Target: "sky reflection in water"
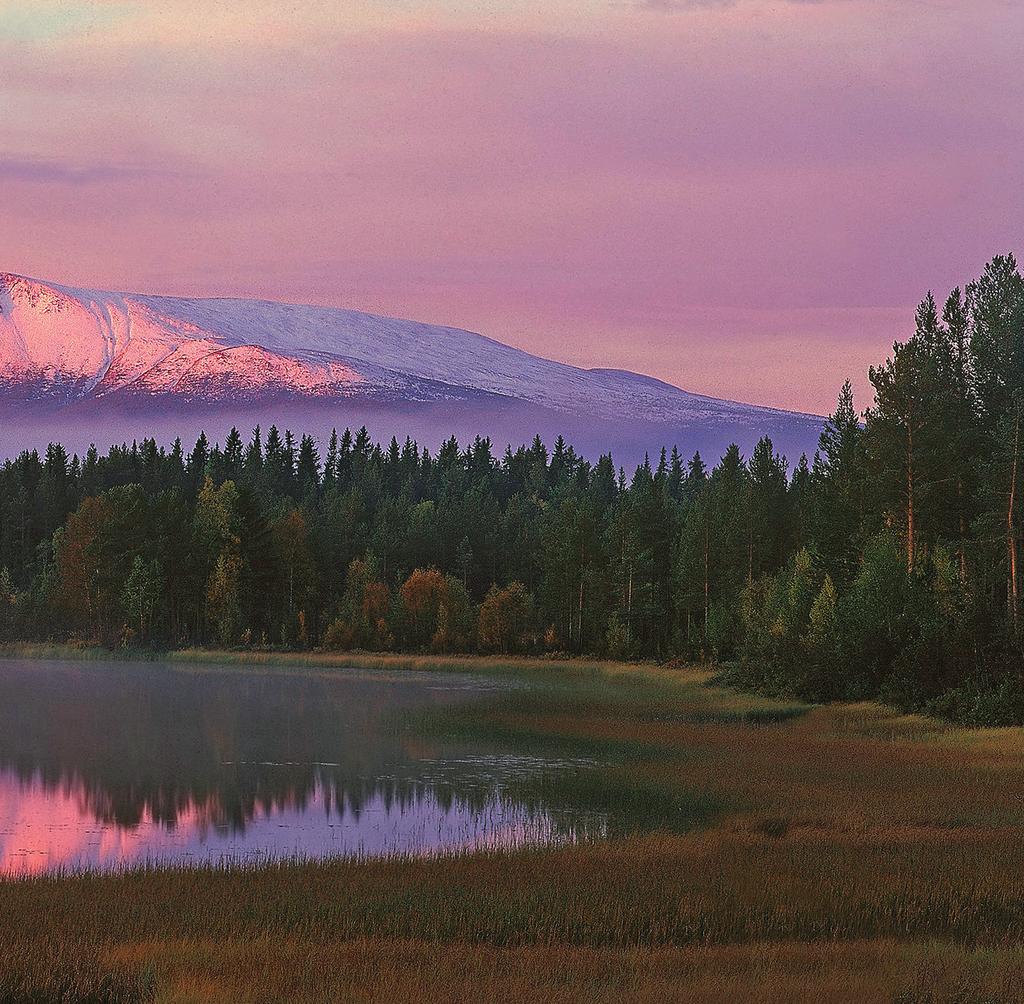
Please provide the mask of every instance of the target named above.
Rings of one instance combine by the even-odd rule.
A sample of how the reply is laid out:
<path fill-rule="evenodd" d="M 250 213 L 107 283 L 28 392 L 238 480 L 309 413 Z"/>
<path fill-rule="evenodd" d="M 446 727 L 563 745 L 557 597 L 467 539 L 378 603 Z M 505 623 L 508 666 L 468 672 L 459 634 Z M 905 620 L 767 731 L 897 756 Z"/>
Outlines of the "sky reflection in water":
<path fill-rule="evenodd" d="M 604 830 L 601 816 L 556 809 L 514 793 L 513 786 L 532 777 L 592 770 L 589 761 L 556 761 L 423 741 L 408 724 L 409 715 L 483 698 L 494 683 L 461 675 L 361 673 L 316 677 L 190 671 L 149 664 L 85 664 L 24 662 L 0 661 L 0 874 L 25 875 L 68 869 L 110 870 L 145 865 L 412 853 L 570 841 Z"/>

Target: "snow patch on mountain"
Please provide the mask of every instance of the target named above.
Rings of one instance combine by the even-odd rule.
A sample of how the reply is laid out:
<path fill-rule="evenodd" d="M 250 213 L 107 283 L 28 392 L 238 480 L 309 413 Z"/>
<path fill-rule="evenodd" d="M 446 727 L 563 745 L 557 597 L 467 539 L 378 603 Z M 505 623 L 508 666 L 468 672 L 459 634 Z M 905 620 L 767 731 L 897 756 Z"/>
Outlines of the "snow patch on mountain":
<path fill-rule="evenodd" d="M 80 289 L 3 272 L 0 276 L 0 389 L 7 398 L 64 402 L 169 399 L 210 404 L 269 400 L 451 402 L 491 398 L 526 403 L 556 413 L 679 429 L 734 426 L 743 437 L 763 427 L 805 428 L 809 443 L 821 419 L 693 394 L 654 378 L 616 369 L 583 369 L 539 357 L 469 331 L 341 309 L 242 299 L 192 299 Z"/>

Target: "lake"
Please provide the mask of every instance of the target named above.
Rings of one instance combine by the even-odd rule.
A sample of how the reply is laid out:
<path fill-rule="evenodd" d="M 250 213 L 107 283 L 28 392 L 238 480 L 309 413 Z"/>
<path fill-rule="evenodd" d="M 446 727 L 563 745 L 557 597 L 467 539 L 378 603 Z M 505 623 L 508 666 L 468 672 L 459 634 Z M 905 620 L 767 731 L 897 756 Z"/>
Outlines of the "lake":
<path fill-rule="evenodd" d="M 558 800 L 522 796 L 523 787 L 552 792 L 597 769 L 587 758 L 542 756 L 430 738 L 420 726 L 425 715 L 492 698 L 514 684 L 469 674 L 344 671 L 321 675 L 279 674 L 153 663 L 0 660 L 0 875 L 19 876 L 67 870 L 113 870 L 150 865 L 221 864 L 299 857 L 374 856 L 561 844 L 604 834 L 606 815 Z"/>

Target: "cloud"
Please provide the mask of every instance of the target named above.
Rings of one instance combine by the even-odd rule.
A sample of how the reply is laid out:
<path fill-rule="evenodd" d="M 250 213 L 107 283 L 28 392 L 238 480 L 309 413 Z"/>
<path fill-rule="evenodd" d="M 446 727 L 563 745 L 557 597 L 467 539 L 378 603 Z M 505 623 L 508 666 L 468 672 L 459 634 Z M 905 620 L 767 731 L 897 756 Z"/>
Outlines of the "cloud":
<path fill-rule="evenodd" d="M 72 165 L 56 161 L 7 157 L 0 155 L 0 179 L 44 184 L 79 185 L 97 184 L 152 175 L 157 173 L 154 169 L 110 164 Z"/>

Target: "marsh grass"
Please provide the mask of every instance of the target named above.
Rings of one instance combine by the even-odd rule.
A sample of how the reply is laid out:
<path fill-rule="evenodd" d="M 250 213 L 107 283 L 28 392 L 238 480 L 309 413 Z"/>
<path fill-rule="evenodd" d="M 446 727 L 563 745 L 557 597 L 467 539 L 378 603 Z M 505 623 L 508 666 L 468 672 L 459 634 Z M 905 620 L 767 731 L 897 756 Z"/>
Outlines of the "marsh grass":
<path fill-rule="evenodd" d="M 898 1001 L 907 1004 L 1024 1000 L 1024 733 L 1015 729 L 969 732 L 874 705 L 808 707 L 747 698 L 709 686 L 703 672 L 630 666 L 502 662 L 489 666 L 530 684 L 409 724 L 410 728 L 460 736 L 515 750 L 591 759 L 598 765 L 556 782 L 543 775 L 523 781 L 518 797 L 549 805 L 560 798 L 624 822 L 609 826 L 609 838 L 565 847 L 408 858 L 55 877 L 0 883 L 0 985 L 39 989 L 41 1002 L 54 979 L 115 980 L 114 1004 L 150 990 L 156 1002 L 386 1000 Z"/>

